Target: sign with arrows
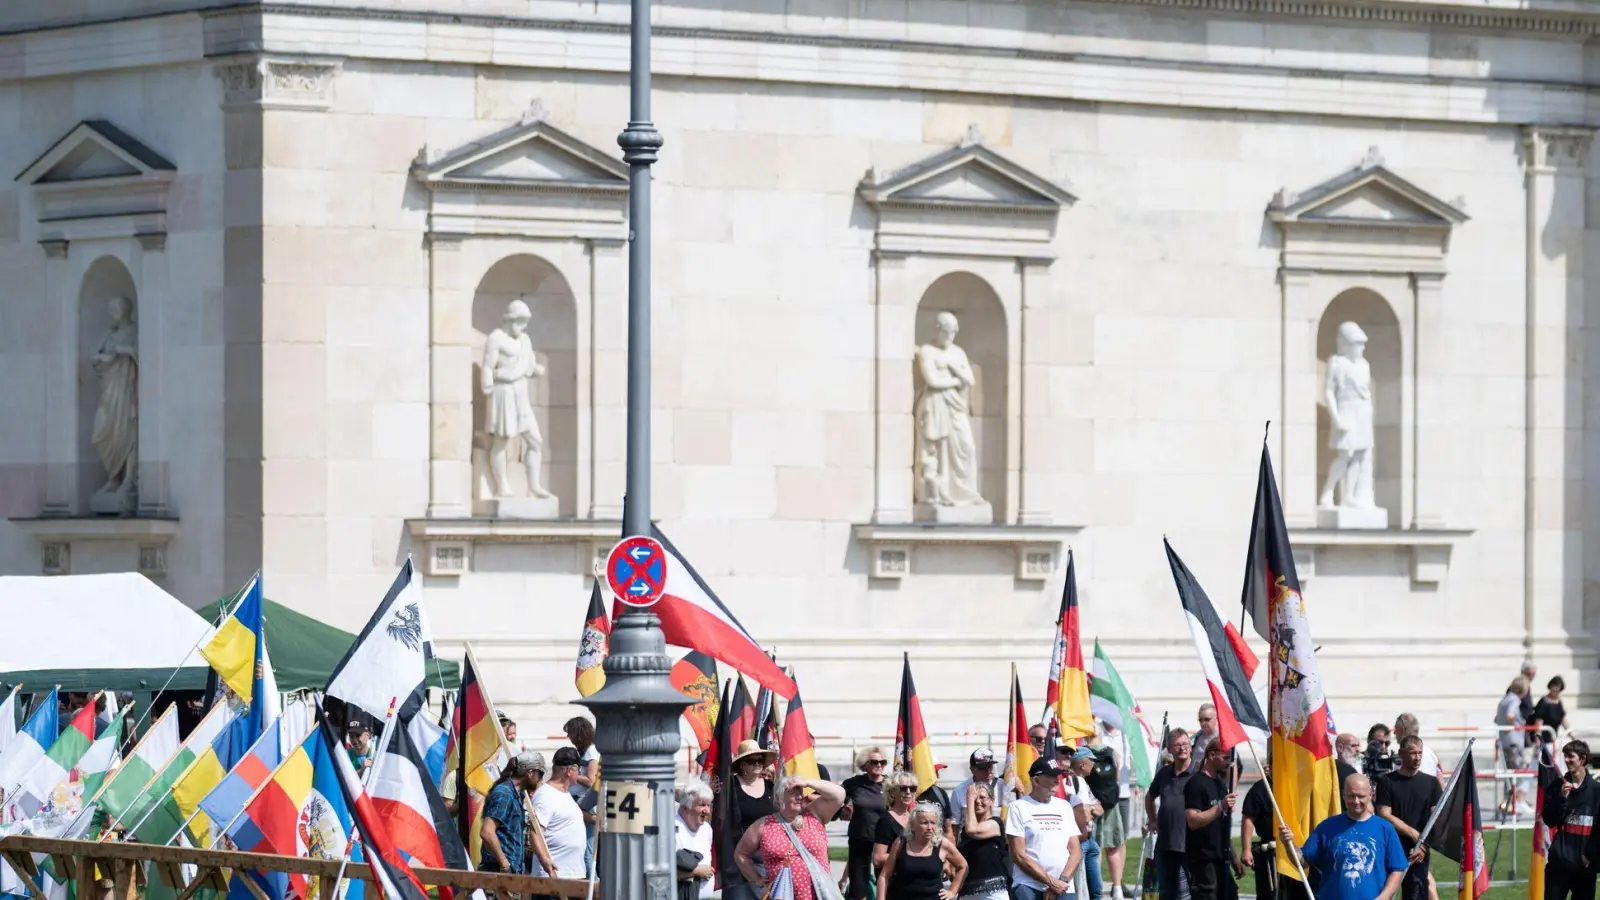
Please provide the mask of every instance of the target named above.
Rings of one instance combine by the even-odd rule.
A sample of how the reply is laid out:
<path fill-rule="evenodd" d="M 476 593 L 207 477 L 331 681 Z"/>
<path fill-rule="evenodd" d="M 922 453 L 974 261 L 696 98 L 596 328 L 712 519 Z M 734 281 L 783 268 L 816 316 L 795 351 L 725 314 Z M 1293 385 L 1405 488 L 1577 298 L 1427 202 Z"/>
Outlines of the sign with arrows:
<path fill-rule="evenodd" d="M 618 599 L 628 605 L 641 608 L 652 606 L 662 598 L 666 581 L 666 555 L 663 547 L 657 540 L 646 536 L 627 537 L 615 546 L 608 556 L 605 568 L 608 585 Z"/>

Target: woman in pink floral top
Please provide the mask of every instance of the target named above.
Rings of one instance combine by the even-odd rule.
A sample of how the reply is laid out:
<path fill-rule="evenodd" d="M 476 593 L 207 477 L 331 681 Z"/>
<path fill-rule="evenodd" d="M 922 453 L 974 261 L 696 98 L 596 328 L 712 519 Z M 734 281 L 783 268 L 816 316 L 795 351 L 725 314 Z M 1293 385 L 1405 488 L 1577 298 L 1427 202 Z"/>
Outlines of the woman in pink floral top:
<path fill-rule="evenodd" d="M 784 777 L 776 784 L 777 812 L 756 821 L 746 830 L 735 851 L 735 860 L 746 881 L 752 885 L 769 886 L 782 870 L 789 869 L 796 900 L 814 900 L 815 895 L 804 859 L 782 827 L 787 823 L 824 872 L 829 870 L 825 825 L 844 803 L 845 793 L 841 787 L 830 782 L 804 778 Z M 807 788 L 815 792 L 807 796 Z"/>

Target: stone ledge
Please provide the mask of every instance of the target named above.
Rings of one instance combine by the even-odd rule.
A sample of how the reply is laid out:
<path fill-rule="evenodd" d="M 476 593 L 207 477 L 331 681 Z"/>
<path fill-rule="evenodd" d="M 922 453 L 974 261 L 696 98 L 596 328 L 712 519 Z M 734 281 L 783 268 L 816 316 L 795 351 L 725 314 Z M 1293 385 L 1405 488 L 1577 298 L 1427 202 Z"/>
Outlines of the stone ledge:
<path fill-rule="evenodd" d="M 408 519 L 405 524 L 411 537 L 423 550 L 425 575 L 455 577 L 472 571 L 472 547 L 481 543 L 550 543 L 587 544 L 591 546 L 592 572 L 599 573 L 604 557 L 620 538 L 622 526 L 621 520 L 599 519 L 562 519 L 538 520 L 475 517 Z"/>
<path fill-rule="evenodd" d="M 1083 528 L 1075 525 L 965 525 L 918 523 L 885 524 L 868 523 L 853 525 L 853 537 L 867 547 L 871 557 L 868 574 L 872 579 L 899 580 L 910 574 L 913 547 L 937 545 L 996 546 L 1012 547 L 1016 555 L 1016 579 L 1026 582 L 1047 581 L 1054 573 L 1059 562 L 1061 545 Z"/>
<path fill-rule="evenodd" d="M 1317 548 L 1347 548 L 1370 549 L 1391 547 L 1409 549 L 1411 558 L 1411 579 L 1414 585 L 1435 587 L 1446 579 L 1453 549 L 1475 532 L 1470 529 L 1437 529 L 1340 530 L 1309 528 L 1289 529 L 1290 544 L 1294 547 L 1297 572 L 1303 582 L 1315 576 Z"/>
<path fill-rule="evenodd" d="M 74 543 L 91 541 L 132 543 L 138 546 L 138 572 L 152 578 L 164 577 L 167 572 L 166 555 L 167 547 L 179 532 L 179 520 L 174 517 L 53 517 L 11 518 L 10 523 L 40 540 L 41 568 L 44 575 L 71 575 L 71 547 Z"/>

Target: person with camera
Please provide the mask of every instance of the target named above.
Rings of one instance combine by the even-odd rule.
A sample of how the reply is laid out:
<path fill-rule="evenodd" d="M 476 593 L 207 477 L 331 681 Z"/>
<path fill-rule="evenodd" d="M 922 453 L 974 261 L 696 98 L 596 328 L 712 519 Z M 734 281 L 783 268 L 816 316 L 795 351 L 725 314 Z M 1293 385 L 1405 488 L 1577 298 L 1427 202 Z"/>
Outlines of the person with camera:
<path fill-rule="evenodd" d="M 1566 770 L 1557 789 L 1553 785 L 1546 788 L 1541 816 L 1546 826 L 1553 830 L 1545 870 L 1545 900 L 1591 900 L 1595 897 L 1597 865 L 1600 861 L 1600 850 L 1595 844 L 1600 835 L 1593 826 L 1600 809 L 1600 785 L 1588 774 L 1589 746 L 1581 740 L 1572 740 L 1562 747 L 1562 752 Z"/>
<path fill-rule="evenodd" d="M 1367 737 L 1367 745 L 1362 757 L 1362 772 L 1371 778 L 1375 779 L 1388 774 L 1398 769 L 1399 762 L 1390 745 L 1390 727 L 1382 722 L 1373 725 L 1369 730 Z"/>
<path fill-rule="evenodd" d="M 1421 833 L 1443 793 L 1437 778 L 1421 773 L 1424 746 L 1420 738 L 1410 734 L 1400 742 L 1400 768 L 1377 781 L 1377 813 L 1392 825 L 1398 833 L 1409 864 L 1401 884 L 1402 900 L 1426 900 L 1429 891 L 1428 882 L 1429 864 L 1428 847 L 1421 842 Z"/>

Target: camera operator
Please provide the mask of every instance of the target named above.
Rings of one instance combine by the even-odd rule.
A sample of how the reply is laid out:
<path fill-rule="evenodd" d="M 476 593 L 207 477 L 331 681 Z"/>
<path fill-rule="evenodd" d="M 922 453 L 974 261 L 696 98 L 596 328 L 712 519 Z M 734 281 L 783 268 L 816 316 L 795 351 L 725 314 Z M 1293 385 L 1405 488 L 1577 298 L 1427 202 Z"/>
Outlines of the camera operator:
<path fill-rule="evenodd" d="M 1388 774 L 1399 769 L 1398 757 L 1389 744 L 1390 728 L 1382 722 L 1371 727 L 1367 736 L 1367 747 L 1362 756 L 1364 773 L 1374 779 Z"/>

